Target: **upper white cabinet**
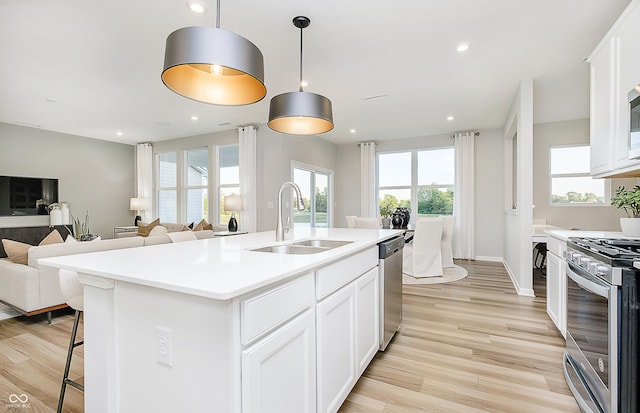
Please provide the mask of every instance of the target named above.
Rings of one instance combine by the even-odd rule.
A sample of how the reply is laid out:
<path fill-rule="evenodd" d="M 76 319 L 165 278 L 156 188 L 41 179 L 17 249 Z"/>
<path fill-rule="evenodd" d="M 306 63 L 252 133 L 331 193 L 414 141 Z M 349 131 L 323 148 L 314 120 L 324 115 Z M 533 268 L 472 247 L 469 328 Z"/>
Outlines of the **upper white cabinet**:
<path fill-rule="evenodd" d="M 629 117 L 628 92 L 640 83 L 640 48 L 636 45 L 640 34 L 640 1 L 633 0 L 589 58 L 590 64 L 590 106 L 591 174 L 598 177 L 619 176 L 640 176 L 640 159 L 629 159 L 628 152 Z"/>

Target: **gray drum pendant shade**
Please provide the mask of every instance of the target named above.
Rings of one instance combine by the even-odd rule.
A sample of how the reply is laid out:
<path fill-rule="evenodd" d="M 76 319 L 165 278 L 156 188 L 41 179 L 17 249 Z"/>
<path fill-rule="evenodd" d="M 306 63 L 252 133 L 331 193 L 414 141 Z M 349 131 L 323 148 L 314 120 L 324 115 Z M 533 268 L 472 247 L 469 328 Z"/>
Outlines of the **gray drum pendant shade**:
<path fill-rule="evenodd" d="M 219 28 L 219 0 L 216 28 L 204 26 L 187 27 L 176 30 L 167 37 L 163 72 L 161 77 L 164 84 L 175 93 L 200 102 L 221 105 L 243 105 L 258 102 L 266 96 L 266 88 L 264 84 L 264 66 L 262 53 L 252 42 L 234 33 Z"/>
<path fill-rule="evenodd" d="M 294 26 L 300 28 L 300 88 L 298 92 L 283 93 L 272 98 L 270 104 L 268 127 L 278 132 L 299 135 L 308 135 L 326 133 L 334 128 L 331 101 L 326 97 L 314 93 L 304 92 L 301 85 L 302 81 L 302 29 L 308 27 L 310 20 L 303 16 L 298 16 L 293 19 Z"/>

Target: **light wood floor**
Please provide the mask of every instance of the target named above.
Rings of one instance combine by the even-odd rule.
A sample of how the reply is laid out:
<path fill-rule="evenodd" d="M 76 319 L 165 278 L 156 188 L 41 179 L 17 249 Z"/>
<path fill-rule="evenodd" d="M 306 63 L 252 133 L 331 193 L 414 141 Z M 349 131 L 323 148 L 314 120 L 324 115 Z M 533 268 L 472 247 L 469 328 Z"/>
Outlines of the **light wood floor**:
<path fill-rule="evenodd" d="M 562 369 L 562 359 L 565 341 L 546 314 L 544 280 L 535 284 L 536 298 L 518 297 L 502 264 L 477 261 L 455 261 L 469 270 L 469 277 L 452 283 L 423 286 L 404 286 L 403 325 L 385 352 L 379 353 L 360 379 L 339 412 L 344 413 L 405 413 L 420 412 L 453 413 L 494 412 L 579 413 L 579 409 L 564 380 Z"/>
<path fill-rule="evenodd" d="M 448 284 L 404 287 L 404 321 L 401 329 L 385 352 L 377 355 L 341 408 L 339 413 L 411 413 L 536 412 L 579 413 L 578 408 L 565 383 L 562 373 L 563 340 L 545 312 L 544 281 L 534 283 L 537 298 L 518 297 L 502 264 L 476 261 L 456 261 L 470 271 L 468 278 Z M 47 325 L 45 317 L 20 317 L 0 322 L 0 412 L 4 409 L 11 394 L 28 394 L 31 409 L 7 408 L 11 412 L 55 412 L 73 318 L 72 312 L 59 312 L 55 313 L 53 325 Z M 83 394 L 68 386 L 64 411 L 70 413 L 83 412 Z M 70 378 L 82 380 L 82 347 L 78 347 Z"/>

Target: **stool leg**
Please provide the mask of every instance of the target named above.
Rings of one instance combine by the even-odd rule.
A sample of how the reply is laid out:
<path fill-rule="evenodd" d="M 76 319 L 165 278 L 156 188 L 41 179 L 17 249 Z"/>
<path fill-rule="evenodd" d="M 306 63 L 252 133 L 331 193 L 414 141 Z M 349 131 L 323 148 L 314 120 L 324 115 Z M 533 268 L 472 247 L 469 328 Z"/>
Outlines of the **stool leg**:
<path fill-rule="evenodd" d="M 76 347 L 83 344 L 83 341 L 76 343 L 76 338 L 79 321 L 82 311 L 75 310 L 74 322 L 71 335 L 65 367 L 61 388 L 57 409 L 57 413 L 61 413 L 67 384 L 71 384 L 72 385 L 80 390 L 84 390 L 83 386 L 80 385 L 68 379 L 71 362 L 72 361 L 73 351 Z"/>

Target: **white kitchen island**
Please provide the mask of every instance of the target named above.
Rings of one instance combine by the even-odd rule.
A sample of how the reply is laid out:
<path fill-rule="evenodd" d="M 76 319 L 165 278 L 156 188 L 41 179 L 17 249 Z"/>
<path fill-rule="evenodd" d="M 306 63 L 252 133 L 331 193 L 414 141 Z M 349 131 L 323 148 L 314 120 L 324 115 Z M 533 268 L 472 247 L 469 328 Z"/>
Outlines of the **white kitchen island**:
<path fill-rule="evenodd" d="M 378 242 L 402 234 L 397 230 L 353 229 L 297 229 L 282 243 L 276 243 L 274 231 L 228 237 L 43 259 L 41 264 L 77 271 L 84 287 L 85 371 L 85 411 L 89 413 L 160 412 L 278 412 L 336 412 L 378 349 L 379 319 Z M 267 245 L 286 244 L 305 239 L 345 240 L 352 243 L 319 253 L 299 255 L 250 251 Z"/>

